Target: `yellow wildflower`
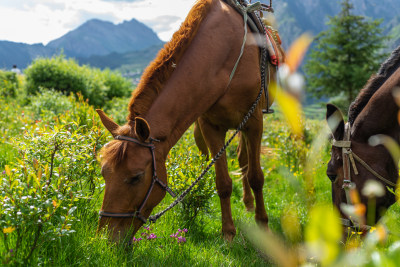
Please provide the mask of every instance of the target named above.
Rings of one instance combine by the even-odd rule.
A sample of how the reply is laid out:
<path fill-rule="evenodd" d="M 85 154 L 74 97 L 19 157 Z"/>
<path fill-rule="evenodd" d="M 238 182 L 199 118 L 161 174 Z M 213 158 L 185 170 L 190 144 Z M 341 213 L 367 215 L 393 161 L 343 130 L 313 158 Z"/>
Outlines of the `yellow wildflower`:
<path fill-rule="evenodd" d="M 3 229 L 3 233 L 6 234 L 12 233 L 15 229 L 16 228 L 11 226 Z"/>

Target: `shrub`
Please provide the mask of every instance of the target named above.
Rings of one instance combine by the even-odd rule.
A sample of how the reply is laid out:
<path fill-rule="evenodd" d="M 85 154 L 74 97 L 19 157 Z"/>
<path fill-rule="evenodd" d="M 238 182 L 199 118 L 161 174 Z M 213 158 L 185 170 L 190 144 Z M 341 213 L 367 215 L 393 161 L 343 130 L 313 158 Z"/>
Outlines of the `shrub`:
<path fill-rule="evenodd" d="M 26 70 L 26 89 L 29 94 L 34 94 L 42 88 L 53 89 L 64 93 L 68 95 L 71 93 L 80 93 L 86 99 L 88 99 L 90 104 L 97 106 L 102 106 L 110 99 L 114 97 L 128 96 L 131 91 L 131 84 L 119 74 L 112 72 L 108 70 L 102 71 L 85 66 L 80 66 L 72 59 L 67 59 L 62 55 L 51 58 L 40 58 L 34 61 Z"/>
<path fill-rule="evenodd" d="M 51 120 L 55 116 L 64 113 L 72 108 L 73 104 L 72 105 L 71 100 L 75 98 L 73 96 L 69 97 L 65 96 L 63 93 L 52 90 L 42 89 L 36 93 L 36 95 L 30 97 L 30 105 L 26 107 L 32 112 L 35 120 Z"/>
<path fill-rule="evenodd" d="M 194 151 L 188 145 L 192 143 L 193 133 L 189 129 L 179 141 L 180 145 L 175 145 L 170 152 L 166 163 L 169 181 L 169 185 L 174 192 L 179 195 L 190 186 L 206 166 L 208 162 L 205 159 L 198 151 Z M 210 212 L 211 198 L 216 194 L 215 187 L 215 173 L 214 168 L 211 168 L 205 176 L 186 196 L 179 206 L 179 208 L 174 210 L 180 214 L 177 217 L 182 219 L 186 227 L 194 226 L 191 224 L 198 222 L 199 214 Z"/>
<path fill-rule="evenodd" d="M 15 97 L 16 92 L 19 87 L 19 82 L 16 73 L 8 71 L 1 71 L 0 69 L 0 96 L 3 97 Z"/>
<path fill-rule="evenodd" d="M 104 111 L 113 118 L 113 120 L 117 123 L 121 125 L 126 123 L 127 119 L 126 120 L 128 113 L 128 106 L 130 99 L 125 97 L 124 98 L 120 97 L 116 97 L 106 103 L 104 107 Z"/>
<path fill-rule="evenodd" d="M 102 137 L 101 132 L 94 127 L 84 134 L 85 130 L 73 123 L 62 127 L 55 127 L 51 130 L 44 128 L 32 133 L 26 132 L 21 140 L 17 140 L 15 144 L 20 151 L 20 159 L 5 168 L 4 174 L 1 176 L 0 193 L 0 227 L 4 234 L 3 244 L 6 249 L 2 257 L 3 263 L 29 263 L 34 252 L 40 246 L 74 232 L 74 223 L 77 219 L 73 212 L 77 209 L 87 210 L 89 201 L 84 201 L 93 193 L 95 188 L 99 183 L 100 176 L 96 158 L 96 151 Z"/>
<path fill-rule="evenodd" d="M 105 135 L 100 122 L 94 119 L 95 110 L 80 98 L 80 101 L 74 101 L 74 97 L 65 97 L 64 101 L 69 101 L 70 110 L 63 112 L 51 121 L 37 121 L 33 123 L 31 119 L 23 116 L 14 119 L 23 121 L 23 132 L 11 141 L 12 148 L 16 151 L 14 159 L 8 159 L 4 170 L 0 175 L 0 227 L 3 237 L 0 246 L 0 263 L 9 264 L 37 265 L 42 260 L 50 260 L 37 257 L 37 253 L 50 244 L 61 241 L 64 237 L 74 233 L 78 219 L 75 214 L 76 209 L 84 211 L 91 209 L 91 197 L 97 188 L 99 192 L 103 186 L 97 160 L 97 152 L 105 142 Z M 45 105 L 52 91 L 44 91 Z M 44 110 L 52 109 L 53 105 L 49 104 Z"/>

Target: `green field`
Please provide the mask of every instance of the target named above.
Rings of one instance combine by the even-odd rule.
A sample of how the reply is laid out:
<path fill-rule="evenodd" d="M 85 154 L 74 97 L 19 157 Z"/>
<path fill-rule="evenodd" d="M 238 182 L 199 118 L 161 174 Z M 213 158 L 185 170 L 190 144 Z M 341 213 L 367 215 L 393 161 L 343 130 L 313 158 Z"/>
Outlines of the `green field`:
<path fill-rule="evenodd" d="M 232 244 L 222 240 L 219 199 L 215 191 L 213 169 L 182 205 L 178 205 L 147 230 L 142 228 L 135 236 L 143 239 L 130 246 L 109 243 L 104 233 L 97 233 L 98 213 L 101 206 L 104 182 L 100 174 L 99 153 L 102 146 L 113 138 L 103 128 L 92 106 L 81 98 L 45 91 L 26 100 L 21 88 L 15 96 L 1 96 L 0 101 L 0 226 L 2 230 L 0 244 L 0 262 L 4 264 L 30 266 L 189 266 L 293 266 L 293 258 L 298 265 L 317 266 L 318 261 L 324 266 L 395 266 L 400 260 L 400 228 L 397 222 L 399 209 L 396 203 L 385 218 L 385 238 L 378 238 L 377 231 L 362 240 L 357 232 L 353 232 L 344 243 L 340 243 L 340 231 L 335 219 L 329 220 L 334 214 L 331 210 L 330 181 L 325 175 L 326 164 L 329 159 L 329 145 L 324 121 L 307 119 L 304 124 L 304 137 L 294 137 L 280 112 L 265 117 L 261 162 L 265 177 L 264 194 L 271 234 L 259 233 L 254 225 L 254 213 L 247 213 L 241 200 L 242 190 L 238 163 L 236 159 L 237 139 L 227 150 L 229 170 L 233 179 L 232 212 L 238 232 Z M 171 151 L 167 164 L 171 186 L 176 191 L 181 191 L 199 175 L 207 162 L 195 146 L 191 127 Z M 109 105 L 106 111 L 112 116 L 123 119 L 125 110 L 120 102 L 115 106 Z M 174 200 L 168 195 L 154 212 L 160 211 Z M 186 241 L 170 236 L 180 230 L 187 229 L 187 233 L 179 233 Z M 319 109 L 314 109 L 310 112 L 324 112 Z"/>

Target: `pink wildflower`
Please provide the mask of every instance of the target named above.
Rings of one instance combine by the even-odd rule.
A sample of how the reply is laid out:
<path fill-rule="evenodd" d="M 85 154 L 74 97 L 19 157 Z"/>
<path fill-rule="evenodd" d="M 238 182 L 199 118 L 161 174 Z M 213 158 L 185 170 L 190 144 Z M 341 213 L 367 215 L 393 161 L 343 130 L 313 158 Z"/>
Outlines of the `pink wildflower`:
<path fill-rule="evenodd" d="M 152 239 L 156 239 L 158 237 L 153 233 L 151 233 L 147 238 L 148 240 Z"/>
<path fill-rule="evenodd" d="M 178 236 L 177 242 L 180 243 L 185 243 L 186 242 L 186 238 L 182 236 L 180 236 L 179 238 Z"/>

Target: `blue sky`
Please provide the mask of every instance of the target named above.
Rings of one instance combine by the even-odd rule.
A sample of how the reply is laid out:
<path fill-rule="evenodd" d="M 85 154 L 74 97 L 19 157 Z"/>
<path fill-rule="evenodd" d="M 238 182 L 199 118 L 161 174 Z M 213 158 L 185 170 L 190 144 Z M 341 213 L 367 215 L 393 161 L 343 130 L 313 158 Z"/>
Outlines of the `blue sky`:
<path fill-rule="evenodd" d="M 162 40 L 168 41 L 174 32 L 177 30 L 189 11 L 195 0 L 0 0 L 0 40 L 29 43 L 42 43 L 46 44 L 50 41 L 57 38 L 74 29 L 89 19 L 95 18 L 110 21 L 116 24 L 134 18 L 142 22 L 152 28 Z"/>

